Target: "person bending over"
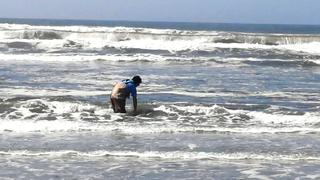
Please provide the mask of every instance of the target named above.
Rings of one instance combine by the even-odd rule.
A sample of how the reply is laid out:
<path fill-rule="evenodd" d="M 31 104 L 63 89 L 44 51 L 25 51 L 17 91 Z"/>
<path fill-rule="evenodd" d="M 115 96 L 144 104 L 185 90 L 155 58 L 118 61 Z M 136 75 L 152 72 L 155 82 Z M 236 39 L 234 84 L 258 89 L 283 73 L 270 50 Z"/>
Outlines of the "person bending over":
<path fill-rule="evenodd" d="M 110 98 L 112 107 L 114 112 L 117 113 L 126 113 L 125 104 L 126 106 L 126 99 L 129 98 L 130 98 L 130 94 L 131 94 L 133 101 L 133 106 L 135 115 L 137 112 L 137 92 L 136 87 L 138 87 L 142 81 L 140 77 L 141 76 L 134 76 L 131 80 L 127 79 L 120 82 L 118 82 L 114 85 Z"/>

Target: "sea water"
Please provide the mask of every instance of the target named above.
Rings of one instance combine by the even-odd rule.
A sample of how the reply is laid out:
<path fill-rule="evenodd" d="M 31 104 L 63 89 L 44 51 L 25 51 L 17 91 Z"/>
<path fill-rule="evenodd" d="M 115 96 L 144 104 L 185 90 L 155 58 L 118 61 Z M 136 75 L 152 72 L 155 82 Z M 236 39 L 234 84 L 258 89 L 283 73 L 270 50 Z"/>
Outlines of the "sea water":
<path fill-rule="evenodd" d="M 50 20 L 0 19 L 0 179 L 295 179 L 320 179 L 320 26 L 227 24 L 175 23 Z M 131 115 L 132 99 L 127 100 L 128 114 L 116 114 L 112 112 L 109 96 L 114 83 L 121 80 L 130 78 L 135 75 L 141 75 L 143 83 L 138 88 L 138 103 L 139 115 L 135 116 Z"/>

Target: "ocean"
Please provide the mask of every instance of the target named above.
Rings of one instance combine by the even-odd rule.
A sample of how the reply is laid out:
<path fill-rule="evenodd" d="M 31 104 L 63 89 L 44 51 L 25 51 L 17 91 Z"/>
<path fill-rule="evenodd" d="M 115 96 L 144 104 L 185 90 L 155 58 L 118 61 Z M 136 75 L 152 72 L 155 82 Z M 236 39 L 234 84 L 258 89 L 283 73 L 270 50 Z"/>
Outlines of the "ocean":
<path fill-rule="evenodd" d="M 320 26 L 294 25 L 216 24 L 204 23 L 142 22 L 111 21 L 13 19 L 0 19 L 0 179 L 185 179 L 320 179 Z M 138 115 L 132 116 L 132 99 L 127 100 L 127 114 L 117 114 L 112 112 L 109 96 L 115 82 L 131 78 L 135 75 L 141 75 L 142 83 L 138 88 Z"/>

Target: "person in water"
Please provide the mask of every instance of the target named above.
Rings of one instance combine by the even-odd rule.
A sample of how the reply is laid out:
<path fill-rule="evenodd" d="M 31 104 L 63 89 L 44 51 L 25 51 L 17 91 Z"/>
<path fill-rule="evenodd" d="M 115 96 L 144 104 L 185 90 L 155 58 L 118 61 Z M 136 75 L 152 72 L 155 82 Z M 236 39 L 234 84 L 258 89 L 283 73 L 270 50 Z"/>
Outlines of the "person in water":
<path fill-rule="evenodd" d="M 132 79 L 132 80 L 127 79 L 120 82 L 118 82 L 114 85 L 110 98 L 112 107 L 114 112 L 117 113 L 126 113 L 125 104 L 126 106 L 126 99 L 129 98 L 130 98 L 130 94 L 131 94 L 133 101 L 133 106 L 135 115 L 137 112 L 137 92 L 136 87 L 138 87 L 142 81 L 140 77 L 141 76 L 134 76 Z"/>

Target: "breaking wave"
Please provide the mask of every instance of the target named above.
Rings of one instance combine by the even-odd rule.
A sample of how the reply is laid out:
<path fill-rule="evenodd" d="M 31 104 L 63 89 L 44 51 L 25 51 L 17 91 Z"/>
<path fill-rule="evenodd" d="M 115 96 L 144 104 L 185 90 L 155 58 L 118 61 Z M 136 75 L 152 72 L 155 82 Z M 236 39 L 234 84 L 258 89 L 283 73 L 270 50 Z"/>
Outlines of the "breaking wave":
<path fill-rule="evenodd" d="M 133 28 L 125 27 L 98 27 L 76 26 L 41 26 L 10 24 L 0 24 L 0 59 L 11 61 L 21 60 L 42 61 L 109 61 L 142 62 L 185 62 L 189 63 L 200 62 L 227 63 L 241 63 L 257 65 L 267 65 L 276 66 L 280 65 L 307 66 L 318 66 L 320 63 L 320 36 L 316 35 L 286 34 L 248 33 L 213 31 L 198 31 L 167 29 Z M 251 59 L 259 59 L 257 61 Z"/>
<path fill-rule="evenodd" d="M 193 31 L 169 29 L 163 30 L 158 29 L 138 28 L 114 27 L 96 27 L 74 26 L 68 26 L 64 27 L 58 26 L 40 26 L 22 25 L 0 24 L 0 36 L 1 40 L 24 40 L 62 40 L 81 44 L 85 46 L 94 46 L 102 48 L 109 44 L 119 45 L 123 45 L 123 47 L 140 48 L 132 45 L 139 44 L 141 49 L 164 49 L 163 43 L 165 43 L 165 49 L 172 50 L 179 50 L 173 48 L 180 45 L 180 51 L 182 47 L 187 48 L 186 45 L 192 48 L 205 50 L 207 48 L 212 48 L 212 44 L 228 46 L 234 44 L 243 44 L 245 49 L 247 43 L 248 44 L 258 45 L 268 47 L 274 47 L 286 45 L 302 45 L 311 43 L 320 42 L 320 36 L 316 35 L 275 34 L 247 33 L 228 32 L 208 31 Z M 174 47 L 169 45 L 170 43 L 174 43 Z M 142 45 L 146 46 L 144 48 L 140 46 Z M 155 43 L 155 46 L 150 45 Z M 301 47 L 301 50 L 305 49 Z"/>
<path fill-rule="evenodd" d="M 144 152 L 126 151 L 109 151 L 101 150 L 97 151 L 85 152 L 70 150 L 52 151 L 40 152 L 34 151 L 0 151 L 0 156 L 26 156 L 49 157 L 74 156 L 87 157 L 107 157 L 132 158 L 153 159 L 186 160 L 216 160 L 257 160 L 272 161 L 274 160 L 289 161 L 312 160 L 319 161 L 320 159 L 318 156 L 311 156 L 300 154 L 292 154 L 288 155 L 282 154 L 271 154 L 263 153 L 259 154 L 251 153 L 226 153 L 204 152 L 195 152 L 175 151 L 171 152 L 149 151 Z"/>
<path fill-rule="evenodd" d="M 75 26 L 39 26 L 7 24 L 0 24 L 1 35 L 5 34 L 8 39 L 15 38 L 38 39 L 58 39 L 65 38 L 69 36 L 73 36 L 81 38 L 111 39 L 117 41 L 140 40 L 138 39 L 149 40 L 177 41 L 181 40 L 196 41 L 200 40 L 205 42 L 222 43 L 241 43 L 256 44 L 273 45 L 294 44 L 298 44 L 314 42 L 320 42 L 320 36 L 316 35 L 307 35 L 285 34 L 242 33 L 232 32 L 210 31 L 193 31 L 169 29 L 160 30 L 162 29 L 140 28 L 114 27 L 97 27 Z"/>
<path fill-rule="evenodd" d="M 152 133 L 179 133 L 183 132 L 204 133 L 251 133 L 255 134 L 264 133 L 319 133 L 320 115 L 316 113 L 302 113 L 290 112 L 289 110 L 283 111 L 268 110 L 273 107 L 264 107 L 258 111 L 238 109 L 239 110 L 232 110 L 222 106 L 216 105 L 211 106 L 207 105 L 185 105 L 181 104 L 173 105 L 145 105 L 140 111 L 140 115 L 136 116 L 132 116 L 129 114 L 115 114 L 108 108 L 98 105 L 84 103 L 80 101 L 74 102 L 66 102 L 34 99 L 22 100 L 13 103 L 12 100 L 7 100 L 2 103 L 0 115 L 1 119 L 0 124 L 0 131 L 17 132 L 39 132 L 43 133 L 58 132 L 67 132 L 71 131 L 75 132 L 90 131 L 113 132 L 118 131 L 129 134 Z"/>

